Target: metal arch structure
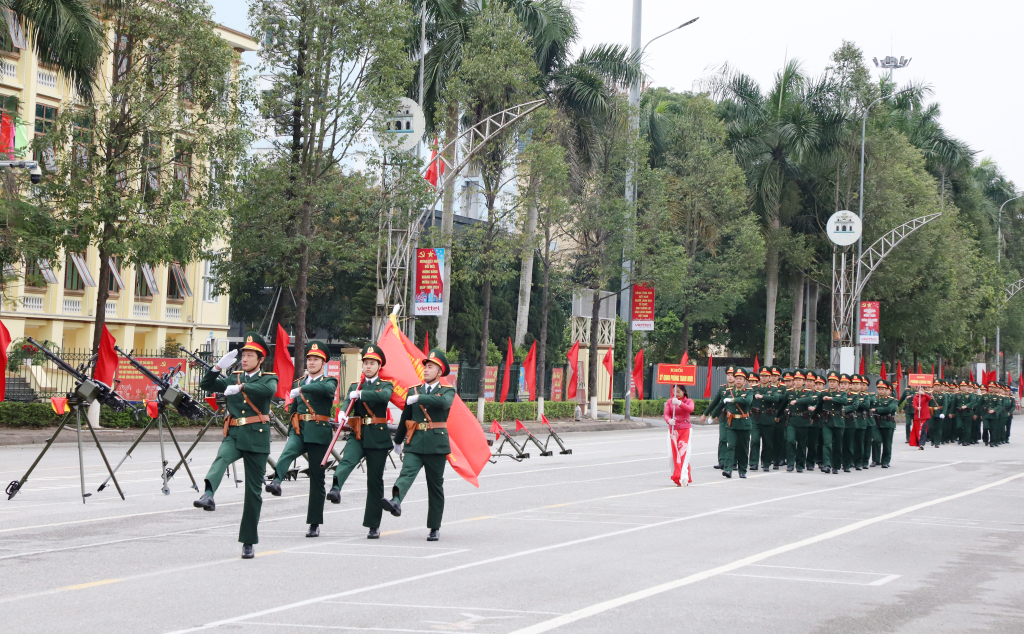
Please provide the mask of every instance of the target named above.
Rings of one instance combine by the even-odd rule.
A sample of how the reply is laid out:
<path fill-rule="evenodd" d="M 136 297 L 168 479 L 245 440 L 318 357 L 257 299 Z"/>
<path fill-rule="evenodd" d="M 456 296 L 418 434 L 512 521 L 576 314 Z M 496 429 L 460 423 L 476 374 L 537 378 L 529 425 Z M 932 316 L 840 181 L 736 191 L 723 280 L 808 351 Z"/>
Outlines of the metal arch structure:
<path fill-rule="evenodd" d="M 849 248 L 833 248 L 832 301 L 832 331 L 831 368 L 839 371 L 840 348 L 854 347 L 857 315 L 856 305 L 867 282 L 888 254 L 911 233 L 941 216 L 941 211 L 916 218 L 897 227 L 882 236 L 863 252 L 860 258 L 856 258 Z"/>
<path fill-rule="evenodd" d="M 520 104 L 491 115 L 465 130 L 438 150 L 436 157 L 425 166 L 420 175 L 425 177 L 431 163 L 440 162 L 444 173 L 438 177 L 438 186 L 430 204 L 407 225 L 400 220 L 396 222 L 396 213 L 390 212 L 380 221 L 381 242 L 378 247 L 377 264 L 377 297 L 372 336 L 375 341 L 382 332 L 392 306 L 400 305 L 406 307 L 406 320 L 411 316 L 411 289 L 414 270 L 413 250 L 418 241 L 420 231 L 428 216 L 432 216 L 445 191 L 482 148 L 497 136 L 546 104 L 547 100 L 541 99 Z M 454 160 L 448 161 L 447 155 L 453 156 Z"/>
<path fill-rule="evenodd" d="M 1004 298 L 1004 303 L 1008 302 L 1014 296 L 1019 292 L 1024 289 L 1024 278 L 1013 283 L 1005 289 L 1006 295 Z"/>

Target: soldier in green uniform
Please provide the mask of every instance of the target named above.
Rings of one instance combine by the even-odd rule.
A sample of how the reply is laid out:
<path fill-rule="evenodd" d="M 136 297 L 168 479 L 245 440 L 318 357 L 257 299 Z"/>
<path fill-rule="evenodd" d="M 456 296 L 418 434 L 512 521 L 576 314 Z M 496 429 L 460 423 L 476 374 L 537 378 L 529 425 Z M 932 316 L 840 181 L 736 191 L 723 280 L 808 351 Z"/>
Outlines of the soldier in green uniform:
<path fill-rule="evenodd" d="M 843 440 L 845 429 L 844 409 L 848 400 L 848 395 L 840 390 L 840 375 L 833 371 L 828 373 L 828 390 L 821 395 L 821 409 L 826 415 L 822 429 L 823 458 L 821 470 L 825 473 L 837 472 L 841 465 Z"/>
<path fill-rule="evenodd" d="M 827 392 L 827 383 L 825 377 L 818 373 L 814 373 L 814 390 L 820 401 L 812 419 L 812 425 L 809 431 L 807 467 L 811 471 L 815 466 L 822 468 L 824 464 L 824 455 L 823 430 L 830 415 L 823 409 L 821 399 Z"/>
<path fill-rule="evenodd" d="M 276 465 L 274 479 L 266 485 L 265 490 L 275 496 L 282 495 L 281 482 L 286 476 L 291 463 L 304 453 L 308 459 L 309 495 L 306 521 L 309 526 L 306 537 L 319 537 L 319 527 L 323 522 L 323 511 L 326 487 L 324 482 L 325 470 L 321 465 L 333 435 L 331 412 L 337 388 L 337 379 L 327 376 L 325 371 L 330 355 L 327 345 L 320 341 L 310 341 L 305 345 L 306 363 L 306 374 L 294 381 L 290 396 L 292 400 L 289 409 L 290 426 L 288 438 Z"/>
<path fill-rule="evenodd" d="M 391 500 L 382 499 L 382 507 L 396 516 L 401 516 L 401 502 L 421 469 L 425 469 L 428 494 L 428 506 L 427 525 L 429 529 L 428 541 L 438 541 L 444 506 L 443 475 L 447 455 L 451 452 L 447 426 L 448 415 L 455 397 L 455 388 L 440 385 L 440 378 L 449 374 L 449 365 L 444 352 L 438 349 L 432 349 L 424 362 L 424 384 L 410 390 L 395 436 L 395 445 L 405 444 L 404 460 L 400 474 L 393 487 Z"/>
<path fill-rule="evenodd" d="M 746 372 L 741 368 L 736 368 L 734 374 L 734 384 L 722 399 L 720 407 L 726 417 L 727 433 L 727 447 L 723 471 L 723 477 L 731 478 L 734 464 L 738 471 L 740 478 L 746 478 L 751 422 L 749 414 L 753 400 L 753 392 L 746 388 Z"/>
<path fill-rule="evenodd" d="M 897 400 L 891 396 L 892 390 L 892 384 L 886 380 L 880 379 L 876 384 L 878 395 L 873 406 L 880 442 L 880 456 L 879 463 L 882 468 L 889 468 L 892 451 L 892 444 L 895 427 L 895 415 L 897 408 Z"/>
<path fill-rule="evenodd" d="M 983 411 L 982 418 L 983 422 L 982 439 L 986 446 L 995 446 L 994 441 L 994 429 L 998 415 L 998 410 L 1000 406 L 995 391 L 994 383 L 989 383 L 982 403 Z"/>
<path fill-rule="evenodd" d="M 959 388 L 955 382 L 951 381 L 946 381 L 946 414 L 943 420 L 943 442 L 948 444 L 957 440 L 956 427 L 957 420 L 956 415 L 960 398 Z"/>
<path fill-rule="evenodd" d="M 913 401 L 913 397 L 916 392 L 909 387 L 904 390 L 900 396 L 898 404 L 902 408 L 905 415 L 905 422 L 906 436 L 905 443 L 909 445 L 910 436 L 913 423 L 914 414 Z"/>
<path fill-rule="evenodd" d="M 241 369 L 230 376 L 222 376 L 223 371 L 231 367 L 238 356 L 238 350 L 229 351 L 203 378 L 199 387 L 208 392 L 220 392 L 225 395 L 228 414 L 225 418 L 222 441 L 215 459 L 205 479 L 205 492 L 193 505 L 208 511 L 215 511 L 214 495 L 229 465 L 241 458 L 244 462 L 245 478 L 244 502 L 238 541 L 244 544 L 242 558 L 249 559 L 254 557 L 253 545 L 258 543 L 258 525 L 262 503 L 262 485 L 271 443 L 269 417 L 271 399 L 277 390 L 278 379 L 275 374 L 261 371 L 260 366 L 266 355 L 267 345 L 260 333 L 248 332 L 241 350 Z"/>
<path fill-rule="evenodd" d="M 773 367 L 773 385 L 777 386 L 779 399 L 776 407 L 775 422 L 773 433 L 773 470 L 778 470 L 780 466 L 786 464 L 786 428 L 789 416 L 789 402 L 792 391 L 793 375 L 790 371 L 783 372 L 777 367 Z M 776 377 L 782 380 L 780 386 L 779 382 Z"/>
<path fill-rule="evenodd" d="M 720 406 L 726 391 L 732 387 L 734 383 L 734 376 L 735 366 L 729 366 L 726 370 L 726 383 L 720 386 L 705 410 L 705 414 L 700 417 L 703 424 L 710 417 L 713 421 L 717 416 L 719 425 L 719 438 L 717 452 L 718 462 L 715 466 L 716 469 L 722 469 L 724 464 L 724 459 L 726 448 L 726 424 L 724 412 Z"/>
<path fill-rule="evenodd" d="M 394 387 L 392 383 L 379 377 L 379 370 L 386 365 L 386 358 L 382 348 L 370 343 L 361 350 L 363 382 L 351 384 L 346 394 L 351 406 L 347 423 L 351 430 L 340 461 L 335 471 L 332 488 L 326 497 L 334 504 L 340 504 L 340 490 L 355 467 L 365 458 L 367 477 L 367 490 L 365 502 L 363 526 L 369 528 L 367 539 L 378 539 L 382 513 L 381 499 L 384 495 L 383 476 L 388 453 L 393 447 L 392 438 L 387 425 L 387 411 Z"/>
<path fill-rule="evenodd" d="M 783 396 L 778 388 L 771 386 L 772 369 L 765 367 L 759 372 L 759 386 L 753 390 L 752 415 L 750 442 L 749 469 L 755 472 L 758 468 L 758 455 L 763 470 L 768 471 L 772 462 L 774 431 L 777 405 Z"/>
<path fill-rule="evenodd" d="M 870 454 L 870 429 L 873 425 L 874 421 L 870 411 L 874 403 L 874 398 L 868 391 L 868 381 L 866 376 L 859 374 L 861 402 L 858 407 L 859 419 L 856 424 L 855 428 L 854 445 L 855 449 L 854 466 L 857 470 L 864 470 L 868 469 Z"/>
<path fill-rule="evenodd" d="M 803 372 L 797 370 L 794 374 L 794 391 L 789 401 L 790 415 L 787 430 L 787 472 L 793 472 L 795 467 L 798 473 L 804 471 L 806 455 L 807 430 L 811 424 L 811 419 L 817 407 L 818 399 L 814 391 L 804 386 L 806 380 Z M 810 382 L 813 387 L 813 375 Z"/>
<path fill-rule="evenodd" d="M 956 397 L 955 408 L 955 413 L 957 436 L 957 442 L 962 446 L 970 445 L 972 414 L 974 396 L 971 392 L 971 387 L 968 381 L 960 380 L 958 387 L 958 393 Z"/>
<path fill-rule="evenodd" d="M 932 395 L 933 402 L 932 409 L 932 413 L 928 423 L 928 439 L 931 441 L 934 448 L 939 448 L 942 438 L 942 424 L 945 417 L 946 401 L 945 386 L 940 380 L 934 383 Z"/>

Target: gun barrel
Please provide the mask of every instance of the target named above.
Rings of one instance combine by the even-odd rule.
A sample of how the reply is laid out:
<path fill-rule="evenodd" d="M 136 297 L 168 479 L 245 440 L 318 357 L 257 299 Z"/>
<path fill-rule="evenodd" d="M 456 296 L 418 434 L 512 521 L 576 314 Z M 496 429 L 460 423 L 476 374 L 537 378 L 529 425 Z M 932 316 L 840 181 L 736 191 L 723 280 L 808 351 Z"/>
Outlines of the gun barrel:
<path fill-rule="evenodd" d="M 83 373 L 78 371 L 44 346 L 29 336 L 27 340 L 31 343 L 49 359 L 55 363 L 58 367 L 74 377 L 78 380 L 88 380 L 88 377 Z"/>
<path fill-rule="evenodd" d="M 128 360 L 130 364 L 150 380 L 160 387 L 165 389 L 169 385 L 167 382 L 163 381 L 154 373 L 139 362 L 129 353 L 127 353 L 115 345 L 115 350 Z"/>

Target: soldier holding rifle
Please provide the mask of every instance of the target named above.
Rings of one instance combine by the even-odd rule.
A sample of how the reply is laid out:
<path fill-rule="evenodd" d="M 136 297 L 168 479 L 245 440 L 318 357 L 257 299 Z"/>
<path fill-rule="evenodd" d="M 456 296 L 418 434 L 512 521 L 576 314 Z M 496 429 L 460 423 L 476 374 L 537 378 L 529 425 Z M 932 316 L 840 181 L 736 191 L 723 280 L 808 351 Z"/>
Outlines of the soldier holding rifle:
<path fill-rule="evenodd" d="M 393 487 L 391 500 L 381 499 L 382 507 L 396 516 L 401 516 L 401 503 L 421 469 L 426 471 L 428 498 L 427 526 L 429 530 L 427 541 L 438 541 L 444 505 L 443 475 L 447 455 L 451 452 L 447 426 L 448 415 L 455 397 L 455 388 L 440 385 L 440 378 L 449 374 L 449 365 L 444 353 L 438 349 L 432 349 L 424 362 L 424 384 L 410 390 L 395 436 L 395 445 L 405 444 L 404 460 L 400 474 Z"/>
<path fill-rule="evenodd" d="M 263 337 L 257 332 L 248 332 L 241 350 L 241 370 L 224 377 L 222 372 L 232 366 L 239 355 L 239 350 L 233 350 L 224 355 L 211 370 L 207 372 L 200 383 L 200 388 L 209 392 L 221 392 L 225 395 L 228 412 L 223 429 L 224 438 L 205 480 L 205 492 L 193 505 L 208 511 L 215 511 L 214 495 L 229 464 L 243 458 L 245 473 L 245 489 L 243 510 L 238 540 L 243 544 L 242 559 L 254 558 L 253 544 L 258 543 L 258 525 L 262 503 L 261 494 L 265 468 L 271 445 L 269 417 L 271 399 L 276 392 L 278 380 L 276 374 L 261 371 L 260 367 L 266 355 L 267 345 Z"/>
<path fill-rule="evenodd" d="M 361 384 L 352 383 L 346 396 L 351 403 L 348 425 L 353 430 L 346 443 L 341 460 L 335 471 L 333 485 L 327 497 L 334 504 L 340 503 L 340 490 L 354 468 L 365 457 L 367 473 L 367 488 L 363 525 L 369 529 L 367 539 L 378 539 L 382 513 L 381 502 L 384 492 L 383 476 L 387 455 L 393 444 L 387 425 L 388 403 L 393 395 L 393 383 L 379 378 L 379 372 L 386 362 L 385 354 L 380 347 L 370 344 L 363 348 L 361 354 L 364 379 Z"/>
<path fill-rule="evenodd" d="M 323 522 L 323 510 L 326 490 L 324 481 L 325 469 L 321 464 L 326 453 L 333 434 L 331 423 L 331 411 L 337 388 L 337 378 L 326 376 L 325 367 L 330 355 L 327 345 L 320 341 L 310 341 L 305 345 L 306 363 L 306 374 L 295 381 L 290 393 L 291 403 L 289 410 L 291 428 L 284 448 L 276 465 L 274 479 L 266 485 L 266 491 L 275 496 L 281 496 L 281 484 L 294 460 L 305 453 L 308 457 L 309 497 L 306 522 L 310 525 L 305 537 L 319 537 L 319 527 Z"/>

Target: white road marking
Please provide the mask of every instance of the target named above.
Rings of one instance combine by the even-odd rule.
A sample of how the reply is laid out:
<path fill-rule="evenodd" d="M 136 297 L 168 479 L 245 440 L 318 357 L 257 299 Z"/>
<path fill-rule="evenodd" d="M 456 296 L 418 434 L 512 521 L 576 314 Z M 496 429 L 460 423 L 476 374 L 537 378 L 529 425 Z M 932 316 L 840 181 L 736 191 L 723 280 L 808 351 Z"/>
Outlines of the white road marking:
<path fill-rule="evenodd" d="M 316 555 L 343 557 L 357 557 L 380 558 L 409 559 L 434 559 L 469 551 L 469 549 L 459 549 L 430 555 L 423 556 L 413 555 L 394 555 L 375 553 L 351 553 L 299 550 L 290 550 L 288 554 L 303 555 L 309 554 Z"/>
<path fill-rule="evenodd" d="M 783 576 L 775 576 L 751 574 L 731 573 L 727 573 L 722 576 L 749 578 L 790 581 L 798 581 L 818 583 L 861 586 L 879 586 L 900 577 L 898 575 L 890 575 L 874 582 L 867 583 L 816 578 L 789 577 Z"/>
<path fill-rule="evenodd" d="M 769 558 L 837 537 L 875 524 L 919 510 L 974 494 L 1008 483 L 1024 476 L 1024 472 L 962 492 L 913 505 L 851 524 L 807 538 L 755 554 L 718 567 L 713 568 L 672 581 L 589 606 L 565 615 L 548 620 L 516 631 L 511 634 L 539 634 L 626 605 L 742 568 Z"/>
<path fill-rule="evenodd" d="M 813 490 L 704 512 L 649 524 L 533 548 L 446 568 L 326 595 L 215 621 L 195 627 L 174 631 L 168 634 L 182 634 L 216 628 L 225 625 L 237 623 L 326 601 L 406 584 L 447 574 L 509 560 L 518 559 L 535 554 L 633 533 L 638 531 L 661 527 L 730 512 L 735 510 L 824 493 L 829 493 L 953 465 L 957 462 L 952 462 L 855 482 L 840 486 Z M 608 496 L 608 498 L 626 497 L 646 492 Z M 677 487 L 650 490 L 645 492 L 673 490 Z M 745 561 L 741 566 L 755 561 Z"/>
<path fill-rule="evenodd" d="M 365 602 L 325 601 L 325 603 L 341 605 L 406 608 L 425 609 L 450 610 L 470 610 L 479 611 L 512 612 L 526 614 L 558 615 L 562 613 L 523 610 L 504 608 L 494 608 L 474 607 L 404 604 Z"/>

